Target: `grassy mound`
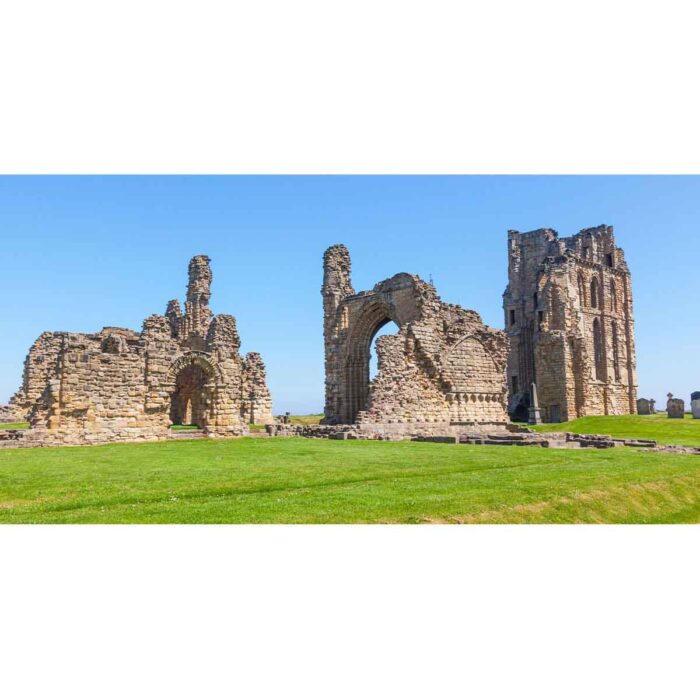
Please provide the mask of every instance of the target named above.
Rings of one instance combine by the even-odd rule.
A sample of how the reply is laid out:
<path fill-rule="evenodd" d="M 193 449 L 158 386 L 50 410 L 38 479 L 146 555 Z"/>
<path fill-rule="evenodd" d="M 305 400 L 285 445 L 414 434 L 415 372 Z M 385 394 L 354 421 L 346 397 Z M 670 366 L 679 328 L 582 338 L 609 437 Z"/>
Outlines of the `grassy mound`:
<path fill-rule="evenodd" d="M 540 432 L 570 432 L 604 434 L 617 438 L 641 438 L 657 440 L 660 444 L 672 444 L 692 446 L 700 446 L 700 420 L 693 420 L 691 414 L 686 414 L 685 419 L 669 419 L 665 413 L 648 416 L 631 415 L 619 416 L 589 416 L 564 423 L 552 424 L 545 424 L 538 426 L 529 426 Z"/>
<path fill-rule="evenodd" d="M 626 448 L 610 450 L 543 450 L 538 448 L 486 447 L 428 443 L 245 438 L 236 440 L 206 440 L 64 448 L 0 449 L 0 522 L 15 523 L 449 523 L 700 522 L 700 458 L 692 455 L 649 454 Z"/>

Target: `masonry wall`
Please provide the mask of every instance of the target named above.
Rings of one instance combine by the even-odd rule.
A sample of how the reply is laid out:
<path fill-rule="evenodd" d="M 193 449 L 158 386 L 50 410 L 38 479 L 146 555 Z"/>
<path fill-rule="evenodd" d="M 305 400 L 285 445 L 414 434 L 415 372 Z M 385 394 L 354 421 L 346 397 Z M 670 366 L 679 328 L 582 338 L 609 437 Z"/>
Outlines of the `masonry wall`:
<path fill-rule="evenodd" d="M 402 273 L 377 284 L 372 290 L 355 293 L 350 280 L 350 255 L 343 245 L 328 248 L 324 256 L 324 282 L 323 286 L 326 383 L 325 421 L 332 424 L 401 424 L 467 422 L 502 422 L 507 421 L 505 372 L 507 353 L 505 332 L 485 326 L 476 312 L 442 302 L 433 287 L 416 276 Z M 398 334 L 380 337 L 377 343 L 378 371 L 374 381 L 369 381 L 369 363 L 372 341 L 379 328 L 392 320 L 399 328 Z"/>
<path fill-rule="evenodd" d="M 587 415 L 616 415 L 636 412 L 637 389 L 631 276 L 622 250 L 616 246 L 612 226 L 602 226 L 584 230 L 569 238 L 560 238 L 554 230 L 546 229 L 525 233 L 509 231 L 509 283 L 504 296 L 505 323 L 510 342 L 508 363 L 509 411 L 516 418 L 524 418 L 530 401 L 530 385 L 535 382 L 544 421 L 568 420 Z"/>
<path fill-rule="evenodd" d="M 240 354 L 240 340 L 233 315 L 212 315 L 208 306 L 212 276 L 207 256 L 196 256 L 190 263 L 187 301 L 183 315 L 176 300 L 168 303 L 165 315 L 154 315 L 147 318 L 140 333 L 125 329 L 107 327 L 95 334 L 44 332 L 31 348 L 26 360 L 22 386 L 10 403 L 12 410 L 28 418 L 32 427 L 23 438 L 24 442 L 36 444 L 95 444 L 101 442 L 167 439 L 173 416 L 195 422 L 210 436 L 232 436 L 246 434 L 249 416 L 262 421 L 271 419 L 271 399 L 266 383 L 264 362 L 258 353 L 249 353 L 244 360 Z"/>

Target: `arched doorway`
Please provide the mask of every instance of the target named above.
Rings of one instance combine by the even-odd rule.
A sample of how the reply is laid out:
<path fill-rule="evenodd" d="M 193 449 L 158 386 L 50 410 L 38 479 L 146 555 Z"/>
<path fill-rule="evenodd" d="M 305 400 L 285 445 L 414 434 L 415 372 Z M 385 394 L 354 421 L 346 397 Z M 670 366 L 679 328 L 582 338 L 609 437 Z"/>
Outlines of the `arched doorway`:
<path fill-rule="evenodd" d="M 344 422 L 351 423 L 356 422 L 358 413 L 367 409 L 370 378 L 370 362 L 374 340 L 380 335 L 381 329 L 391 323 L 398 329 L 397 325 L 390 316 L 389 308 L 382 304 L 376 304 L 369 307 L 359 320 L 348 342 L 344 377 L 345 391 Z"/>
<path fill-rule="evenodd" d="M 209 416 L 211 408 L 210 392 L 210 382 L 213 377 L 213 371 L 210 365 L 194 357 L 184 357 L 173 368 L 173 386 L 170 401 L 170 422 L 174 425 L 195 425 L 201 428 L 205 428 L 209 421 Z"/>

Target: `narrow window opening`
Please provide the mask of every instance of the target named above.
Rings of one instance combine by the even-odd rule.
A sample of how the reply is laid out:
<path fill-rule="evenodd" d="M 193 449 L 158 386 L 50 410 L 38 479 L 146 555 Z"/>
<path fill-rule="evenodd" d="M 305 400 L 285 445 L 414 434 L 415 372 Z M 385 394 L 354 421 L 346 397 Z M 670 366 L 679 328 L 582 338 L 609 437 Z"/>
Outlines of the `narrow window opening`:
<path fill-rule="evenodd" d="M 600 321 L 596 318 L 593 323 L 594 358 L 595 368 L 595 378 L 601 381 L 605 379 L 604 362 L 604 354 L 603 339 Z"/>
<path fill-rule="evenodd" d="M 581 307 L 586 306 L 586 296 L 585 292 L 586 290 L 584 281 L 582 276 L 579 272 L 578 279 L 578 288 Z"/>
<path fill-rule="evenodd" d="M 591 304 L 590 304 L 592 308 L 599 308 L 599 294 L 598 283 L 595 277 L 591 282 L 591 291 L 590 289 L 591 297 Z"/>
<path fill-rule="evenodd" d="M 610 286 L 611 308 L 615 313 L 618 309 L 617 302 L 616 287 L 615 282 L 611 279 Z"/>
<path fill-rule="evenodd" d="M 618 383 L 621 379 L 620 361 L 619 352 L 619 344 L 617 323 L 613 323 L 612 327 L 613 347 L 613 354 L 614 368 L 615 378 Z"/>

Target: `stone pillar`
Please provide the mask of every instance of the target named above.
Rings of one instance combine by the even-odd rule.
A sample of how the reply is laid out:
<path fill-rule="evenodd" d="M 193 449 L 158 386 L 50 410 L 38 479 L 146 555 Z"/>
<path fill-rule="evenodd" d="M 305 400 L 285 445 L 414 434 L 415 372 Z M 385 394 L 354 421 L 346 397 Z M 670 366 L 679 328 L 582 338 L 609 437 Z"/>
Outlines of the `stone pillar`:
<path fill-rule="evenodd" d="M 210 259 L 203 254 L 192 258 L 188 267 L 189 280 L 185 305 L 185 313 L 182 319 L 181 334 L 182 340 L 186 339 L 192 334 L 196 334 L 205 339 L 208 328 L 212 319 L 212 315 L 208 305 L 210 301 L 212 276 L 210 265 Z"/>
<path fill-rule="evenodd" d="M 338 309 L 346 297 L 355 293 L 351 283 L 351 263 L 349 251 L 343 244 L 330 246 L 325 252 L 323 258 L 323 281 L 322 290 L 324 317 L 325 381 L 325 417 L 324 422 L 333 424 L 341 421 L 343 376 L 340 358 L 342 345 L 339 334 L 343 332 L 347 323 L 347 317 L 338 318 Z"/>
<path fill-rule="evenodd" d="M 531 383 L 531 399 L 528 414 L 528 424 L 541 424 L 542 422 L 541 414 L 538 402 L 536 383 Z"/>

